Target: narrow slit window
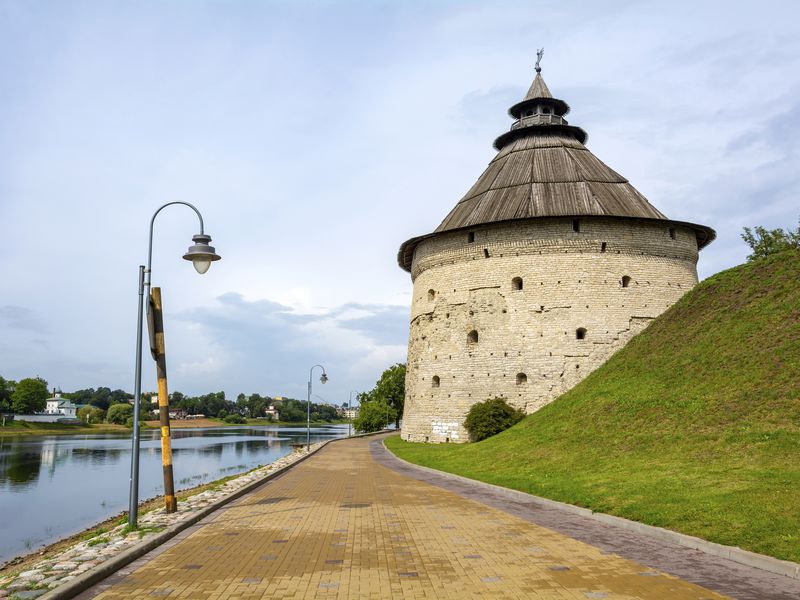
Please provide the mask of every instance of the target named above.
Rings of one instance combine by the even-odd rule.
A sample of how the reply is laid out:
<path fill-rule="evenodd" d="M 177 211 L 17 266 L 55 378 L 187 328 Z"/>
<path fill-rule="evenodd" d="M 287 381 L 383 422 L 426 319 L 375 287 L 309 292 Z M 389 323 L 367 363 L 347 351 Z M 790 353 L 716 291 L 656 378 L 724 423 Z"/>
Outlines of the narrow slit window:
<path fill-rule="evenodd" d="M 429 289 L 427 294 L 428 298 L 429 301 L 433 301 L 435 298 L 436 293 L 435 290 L 431 289 Z"/>
<path fill-rule="evenodd" d="M 572 227 L 574 232 L 580 232 L 580 223 L 579 219 L 573 219 L 572 222 Z"/>
<path fill-rule="evenodd" d="M 631 280 L 630 276 L 626 275 L 622 277 L 621 284 L 623 288 L 628 288 L 630 284 Z"/>
<path fill-rule="evenodd" d="M 438 376 L 433 376 L 432 381 L 432 387 L 435 388 L 439 388 L 440 386 L 440 377 Z"/>
<path fill-rule="evenodd" d="M 475 240 L 475 233 L 474 231 L 470 231 L 467 235 L 468 235 L 468 240 L 467 238 L 468 243 L 473 243 Z"/>
<path fill-rule="evenodd" d="M 467 342 L 471 344 L 473 344 L 477 343 L 479 338 L 477 330 L 473 330 L 468 333 L 467 338 Z"/>
<path fill-rule="evenodd" d="M 488 249 L 484 248 L 483 253 L 485 258 L 489 258 L 490 256 Z"/>
<path fill-rule="evenodd" d="M 600 248 L 601 253 L 602 253 L 606 252 L 607 248 L 607 244 L 606 242 L 602 242 L 601 245 L 601 250 Z"/>
<path fill-rule="evenodd" d="M 587 330 L 584 328 L 578 328 L 576 331 L 576 339 L 579 340 L 584 340 L 586 336 Z"/>
<path fill-rule="evenodd" d="M 528 382 L 527 381 L 527 375 L 524 373 L 518 373 L 516 376 L 516 385 L 523 385 Z"/>
<path fill-rule="evenodd" d="M 671 239 L 675 240 L 676 238 L 676 229 L 674 228 L 669 228 L 669 234 Z"/>
<path fill-rule="evenodd" d="M 518 277 L 516 277 L 512 279 L 512 289 L 516 291 L 522 290 L 523 288 L 523 282 L 522 278 Z"/>

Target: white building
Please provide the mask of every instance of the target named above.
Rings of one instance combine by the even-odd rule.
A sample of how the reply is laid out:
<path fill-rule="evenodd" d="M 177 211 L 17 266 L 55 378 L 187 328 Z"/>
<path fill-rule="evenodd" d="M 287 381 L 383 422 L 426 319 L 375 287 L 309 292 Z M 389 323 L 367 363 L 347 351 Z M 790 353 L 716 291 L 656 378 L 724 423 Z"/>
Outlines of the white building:
<path fill-rule="evenodd" d="M 54 392 L 54 396 L 47 401 L 45 412 L 46 414 L 59 415 L 68 418 L 76 418 L 77 406 L 70 401 L 62 398 L 60 393 Z"/>
<path fill-rule="evenodd" d="M 359 407 L 350 407 L 343 409 L 343 414 L 346 419 L 351 420 L 357 418 L 359 413 Z"/>

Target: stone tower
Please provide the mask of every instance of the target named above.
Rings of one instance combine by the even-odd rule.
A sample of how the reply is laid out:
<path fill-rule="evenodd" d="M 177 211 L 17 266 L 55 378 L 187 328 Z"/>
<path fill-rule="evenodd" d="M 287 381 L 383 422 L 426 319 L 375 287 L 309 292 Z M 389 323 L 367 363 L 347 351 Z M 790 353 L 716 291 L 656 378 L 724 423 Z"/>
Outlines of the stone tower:
<path fill-rule="evenodd" d="M 600 161 L 585 147 L 586 132 L 567 123 L 568 103 L 552 97 L 537 66 L 537 74 L 525 98 L 508 110 L 515 121 L 494 143 L 498 152 L 479 179 L 432 233 L 410 239 L 401 245 L 398 256 L 400 266 L 411 273 L 413 282 L 403 439 L 414 441 L 463 442 L 469 438 L 462 424 L 471 404 L 498 396 L 531 414 L 579 382 L 697 283 L 698 251 L 713 240 L 716 232 L 705 226 L 669 220 L 643 197 L 627 180 Z"/>

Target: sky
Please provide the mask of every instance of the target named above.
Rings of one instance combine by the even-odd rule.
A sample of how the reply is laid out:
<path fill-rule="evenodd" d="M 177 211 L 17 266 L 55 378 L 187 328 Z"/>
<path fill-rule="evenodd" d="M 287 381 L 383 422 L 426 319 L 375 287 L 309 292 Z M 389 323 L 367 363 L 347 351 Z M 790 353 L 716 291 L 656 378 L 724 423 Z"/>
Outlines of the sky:
<path fill-rule="evenodd" d="M 138 266 L 146 262 L 149 220 L 159 205 L 179 199 L 197 205 L 222 260 L 200 277 L 182 257 L 199 227 L 194 212 L 183 206 L 168 206 L 155 221 L 152 284 L 163 288 L 169 389 L 195 394 L 224 390 L 230 399 L 241 392 L 304 398 L 311 365 L 323 364 L 331 380 L 313 387 L 316 401 L 346 403 L 352 391 L 370 389 L 386 367 L 405 360 L 412 283 L 396 262 L 397 247 L 406 239 L 433 231 L 493 158 L 492 140 L 512 125 L 506 109 L 523 97 L 532 79 L 537 47 L 545 47 L 542 73 L 552 93 L 572 106 L 569 121 L 589 132 L 587 146 L 670 218 L 713 226 L 719 238 L 700 254 L 700 278 L 744 262 L 748 250 L 739 237 L 744 226 L 795 227 L 800 216 L 800 3 L 796 2 L 496 1 L 142 1 L 0 0 L 0 375 L 10 380 L 39 375 L 63 391 L 103 386 L 133 390 Z M 146 354 L 142 389 L 155 390 L 155 372 Z"/>

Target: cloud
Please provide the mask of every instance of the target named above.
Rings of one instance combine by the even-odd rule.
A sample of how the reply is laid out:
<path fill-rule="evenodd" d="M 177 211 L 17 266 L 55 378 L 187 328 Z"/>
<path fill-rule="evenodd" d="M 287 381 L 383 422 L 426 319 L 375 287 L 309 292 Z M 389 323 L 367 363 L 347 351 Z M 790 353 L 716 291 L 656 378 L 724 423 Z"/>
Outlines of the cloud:
<path fill-rule="evenodd" d="M 42 334 L 48 332 L 40 318 L 34 311 L 21 306 L 6 305 L 0 307 L 0 319 L 6 327 Z"/>
<path fill-rule="evenodd" d="M 330 401 L 343 402 L 352 389 L 370 389 L 382 370 L 393 363 L 405 361 L 408 320 L 408 307 L 394 305 L 350 303 L 309 312 L 267 299 L 247 300 L 239 293 L 227 293 L 218 297 L 214 306 L 191 309 L 166 316 L 181 324 L 174 328 L 174 343 L 168 330 L 168 346 L 176 349 L 167 353 L 184 357 L 175 368 L 176 379 L 195 388 L 215 389 L 214 382 L 225 381 L 227 395 L 257 391 L 264 394 L 304 397 L 308 371 L 313 364 L 323 364 L 331 380 L 322 392 Z"/>
<path fill-rule="evenodd" d="M 0 375 L 16 379 L 38 373 L 66 389 L 103 385 L 132 389 L 137 267 L 146 260 L 147 225 L 154 210 L 168 200 L 187 200 L 198 206 L 223 260 L 200 278 L 180 258 L 197 226 L 188 208 L 161 212 L 155 231 L 153 283 L 164 286 L 170 387 L 189 393 L 256 391 L 304 396 L 309 365 L 322 361 L 332 381 L 314 393 L 343 399 L 352 388 L 371 386 L 385 367 L 405 358 L 411 283 L 394 259 L 401 241 L 434 230 L 493 157 L 492 141 L 512 125 L 506 111 L 531 85 L 536 48 L 546 46 L 542 72 L 553 94 L 571 104 L 570 122 L 588 131 L 590 151 L 626 178 L 670 218 L 711 225 L 720 237 L 700 254 L 701 277 L 743 261 L 748 251 L 738 236 L 743 226 L 789 227 L 797 221 L 800 65 L 800 3 L 790 0 L 730 7 L 730 2 L 564 2 L 547 6 L 509 1 L 370 3 L 230 3 L 202 0 L 183 4 L 87 2 L 49 3 L 47 11 L 25 2 L 0 2 L 0 52 L 15 58 L 0 67 L 0 267 L 5 283 L 0 292 Z M 156 384 L 150 361 L 145 360 L 145 389 Z"/>

